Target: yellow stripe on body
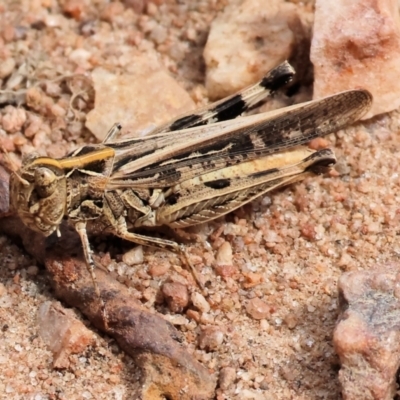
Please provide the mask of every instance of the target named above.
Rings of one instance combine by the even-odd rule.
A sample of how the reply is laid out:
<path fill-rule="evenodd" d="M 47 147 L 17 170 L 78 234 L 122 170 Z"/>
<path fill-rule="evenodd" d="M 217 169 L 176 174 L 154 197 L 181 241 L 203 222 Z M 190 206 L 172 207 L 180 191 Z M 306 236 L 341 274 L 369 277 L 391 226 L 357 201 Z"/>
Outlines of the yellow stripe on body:
<path fill-rule="evenodd" d="M 115 151 L 111 148 L 107 147 L 99 150 L 93 151 L 89 153 L 82 156 L 71 157 L 61 160 L 57 160 L 61 168 L 68 169 L 76 168 L 79 169 L 84 169 L 86 165 L 87 165 L 96 161 L 99 161 L 111 158 L 115 156 Z"/>
<path fill-rule="evenodd" d="M 36 159 L 32 161 L 31 166 L 39 165 L 47 165 L 56 167 L 62 169 L 74 169 L 72 168 L 83 169 L 87 165 L 91 163 L 96 161 L 103 160 L 114 157 L 115 151 L 111 148 L 107 147 L 96 151 L 91 152 L 82 156 L 70 157 L 63 159 L 58 160 L 48 157 L 41 157 Z"/>
<path fill-rule="evenodd" d="M 55 159 L 48 157 L 41 157 L 32 161 L 30 165 L 33 166 L 41 166 L 42 164 L 45 165 L 57 167 L 57 168 L 62 169 L 62 167 L 59 161 Z"/>

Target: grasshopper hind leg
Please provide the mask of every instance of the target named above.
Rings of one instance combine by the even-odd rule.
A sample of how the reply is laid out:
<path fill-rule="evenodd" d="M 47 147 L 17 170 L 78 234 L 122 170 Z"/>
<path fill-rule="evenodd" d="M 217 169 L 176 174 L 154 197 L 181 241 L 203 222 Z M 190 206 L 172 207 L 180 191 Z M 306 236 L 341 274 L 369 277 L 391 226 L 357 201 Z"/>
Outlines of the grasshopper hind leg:
<path fill-rule="evenodd" d="M 139 234 L 128 231 L 124 218 L 118 225 L 118 229 L 113 233 L 123 239 L 137 244 L 146 246 L 159 248 L 168 250 L 178 254 L 184 260 L 184 264 L 187 265 L 196 283 L 204 293 L 204 285 L 201 278 L 199 273 L 191 262 L 190 258 L 184 245 L 181 245 L 173 241 Z"/>

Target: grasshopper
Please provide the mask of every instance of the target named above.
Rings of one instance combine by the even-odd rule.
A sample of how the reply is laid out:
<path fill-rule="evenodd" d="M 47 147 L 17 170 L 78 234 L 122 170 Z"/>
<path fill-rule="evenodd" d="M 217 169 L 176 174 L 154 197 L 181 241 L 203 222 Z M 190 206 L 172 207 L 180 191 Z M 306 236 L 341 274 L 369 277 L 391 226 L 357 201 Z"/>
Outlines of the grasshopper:
<path fill-rule="evenodd" d="M 271 112 L 236 118 L 289 82 L 294 74 L 293 68 L 286 61 L 265 75 L 263 80 L 239 93 L 179 118 L 156 129 L 147 137 L 122 140 L 116 139 L 121 127 L 116 123 L 101 144 L 83 146 L 61 160 L 33 155 L 24 158 L 21 170 L 10 175 L 10 205 L 28 227 L 47 236 L 58 231 L 62 220 L 67 219 L 75 228 L 81 239 L 86 263 L 97 295 L 101 298 L 94 271 L 95 266 L 87 233 L 93 230 L 110 233 L 134 243 L 172 250 L 185 256 L 197 282 L 202 285 L 200 278 L 188 259 L 184 246 L 170 240 L 136 233 L 136 228 L 166 225 L 173 228 L 183 228 L 209 221 L 232 211 L 269 191 L 316 173 L 327 171 L 337 161 L 331 149 L 312 150 L 302 145 L 314 138 L 334 132 L 357 120 L 370 106 L 373 97 L 365 90 L 350 90 L 326 98 L 288 107 Z"/>

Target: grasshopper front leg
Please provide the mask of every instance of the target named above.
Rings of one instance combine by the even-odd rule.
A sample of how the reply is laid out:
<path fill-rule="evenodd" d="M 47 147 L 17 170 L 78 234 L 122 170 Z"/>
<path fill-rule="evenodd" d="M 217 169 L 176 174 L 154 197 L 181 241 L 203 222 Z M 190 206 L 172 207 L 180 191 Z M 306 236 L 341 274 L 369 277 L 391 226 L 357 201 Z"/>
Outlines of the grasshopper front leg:
<path fill-rule="evenodd" d="M 75 228 L 80 237 L 84 253 L 85 260 L 87 269 L 90 275 L 97 298 L 98 297 L 104 322 L 106 330 L 108 326 L 108 320 L 104 301 L 102 299 L 95 272 L 95 266 L 92 255 L 93 253 L 90 246 L 89 240 L 87 235 L 86 222 L 82 221 L 75 224 Z"/>

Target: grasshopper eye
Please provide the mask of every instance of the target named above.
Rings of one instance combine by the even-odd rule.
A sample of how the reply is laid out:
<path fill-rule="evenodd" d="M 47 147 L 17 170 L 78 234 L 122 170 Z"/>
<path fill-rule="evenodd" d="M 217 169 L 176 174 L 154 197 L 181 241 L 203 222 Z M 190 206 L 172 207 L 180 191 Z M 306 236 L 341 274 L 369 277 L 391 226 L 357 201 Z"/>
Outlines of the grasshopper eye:
<path fill-rule="evenodd" d="M 53 171 L 48 168 L 42 167 L 36 169 L 34 174 L 35 184 L 36 189 L 40 197 L 47 197 L 51 195 L 55 190 L 57 186 L 53 184 L 56 182 L 57 178 Z"/>

